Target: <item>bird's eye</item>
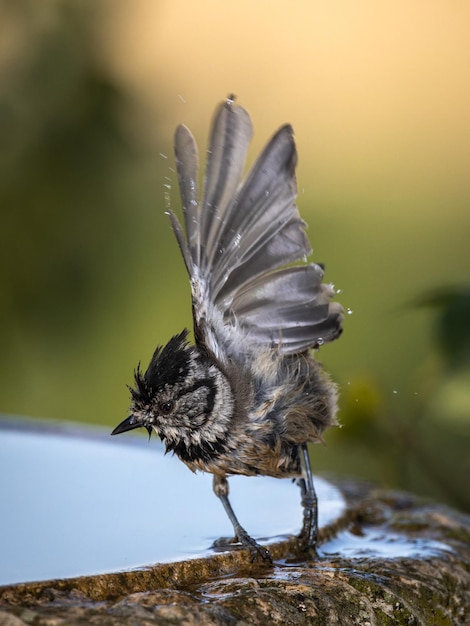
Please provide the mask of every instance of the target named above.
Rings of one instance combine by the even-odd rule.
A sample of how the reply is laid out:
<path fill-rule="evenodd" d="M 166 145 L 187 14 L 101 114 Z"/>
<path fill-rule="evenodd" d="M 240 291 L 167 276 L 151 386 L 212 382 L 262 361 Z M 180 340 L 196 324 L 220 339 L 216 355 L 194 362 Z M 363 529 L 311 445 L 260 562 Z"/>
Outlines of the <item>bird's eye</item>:
<path fill-rule="evenodd" d="M 170 400 L 169 401 L 161 402 L 159 406 L 160 410 L 163 414 L 167 414 L 171 413 L 174 407 L 174 402 Z"/>

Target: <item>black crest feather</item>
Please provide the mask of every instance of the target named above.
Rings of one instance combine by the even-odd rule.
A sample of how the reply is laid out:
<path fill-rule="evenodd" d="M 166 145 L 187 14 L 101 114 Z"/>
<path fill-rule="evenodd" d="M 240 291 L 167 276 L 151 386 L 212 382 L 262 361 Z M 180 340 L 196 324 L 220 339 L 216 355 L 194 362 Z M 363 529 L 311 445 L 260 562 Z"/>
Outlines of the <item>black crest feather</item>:
<path fill-rule="evenodd" d="M 172 385 L 185 380 L 189 371 L 190 357 L 189 353 L 190 347 L 187 342 L 188 329 L 184 329 L 180 334 L 174 336 L 164 347 L 158 345 L 144 375 L 140 368 L 140 363 L 134 373 L 135 389 L 130 389 L 133 400 L 146 404 L 150 402 L 155 393 L 163 389 L 168 385 Z"/>

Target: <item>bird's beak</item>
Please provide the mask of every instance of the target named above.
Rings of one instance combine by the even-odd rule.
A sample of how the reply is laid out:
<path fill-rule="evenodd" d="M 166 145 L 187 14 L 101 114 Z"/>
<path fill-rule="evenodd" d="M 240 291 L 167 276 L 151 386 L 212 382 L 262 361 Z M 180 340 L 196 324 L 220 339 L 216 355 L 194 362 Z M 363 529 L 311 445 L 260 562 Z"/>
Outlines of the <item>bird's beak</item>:
<path fill-rule="evenodd" d="M 131 415 L 123 421 L 112 431 L 111 435 L 115 435 L 119 434 L 138 428 L 143 427 L 142 422 L 135 421 L 135 416 Z"/>

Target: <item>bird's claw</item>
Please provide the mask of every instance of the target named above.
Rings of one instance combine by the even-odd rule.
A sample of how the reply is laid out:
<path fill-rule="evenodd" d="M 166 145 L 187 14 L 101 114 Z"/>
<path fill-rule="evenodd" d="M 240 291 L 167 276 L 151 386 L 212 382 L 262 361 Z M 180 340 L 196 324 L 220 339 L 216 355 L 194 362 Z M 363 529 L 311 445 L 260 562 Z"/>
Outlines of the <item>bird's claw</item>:
<path fill-rule="evenodd" d="M 269 564 L 272 564 L 272 558 L 270 552 L 247 534 L 240 533 L 240 536 L 230 537 L 222 537 L 214 541 L 212 545 L 212 549 L 224 549 L 232 547 L 238 544 L 241 547 L 249 548 L 251 558 L 251 562 L 261 562 Z"/>

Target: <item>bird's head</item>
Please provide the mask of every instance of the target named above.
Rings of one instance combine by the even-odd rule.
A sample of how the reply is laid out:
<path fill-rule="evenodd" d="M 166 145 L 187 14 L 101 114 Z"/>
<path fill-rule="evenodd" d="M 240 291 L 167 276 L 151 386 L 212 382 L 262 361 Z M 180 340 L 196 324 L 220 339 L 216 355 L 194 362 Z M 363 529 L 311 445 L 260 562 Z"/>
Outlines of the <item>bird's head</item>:
<path fill-rule="evenodd" d="M 145 373 L 138 367 L 134 373 L 135 385 L 130 389 L 131 395 L 130 415 L 113 430 L 112 435 L 120 434 L 141 427 L 146 428 L 150 436 L 153 431 L 173 449 L 175 442 L 195 438 L 199 430 L 206 422 L 213 409 L 216 392 L 216 379 L 210 375 L 210 366 L 205 358 L 201 356 L 198 350 L 187 342 L 187 330 L 171 338 L 166 346 L 157 348 Z"/>

